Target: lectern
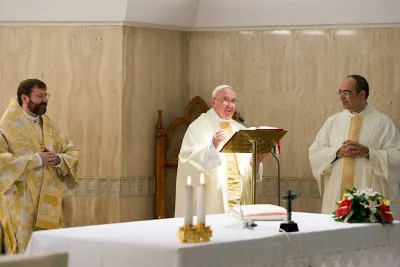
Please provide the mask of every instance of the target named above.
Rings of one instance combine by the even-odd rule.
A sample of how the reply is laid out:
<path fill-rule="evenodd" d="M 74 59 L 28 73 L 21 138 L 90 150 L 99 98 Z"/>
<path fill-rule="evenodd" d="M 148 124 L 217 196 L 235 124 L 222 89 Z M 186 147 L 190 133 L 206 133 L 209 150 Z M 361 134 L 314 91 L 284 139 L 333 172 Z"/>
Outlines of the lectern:
<path fill-rule="evenodd" d="M 253 206 L 256 202 L 256 185 L 258 169 L 257 158 L 257 153 L 270 153 L 275 145 L 287 132 L 282 129 L 274 129 L 242 129 L 236 132 L 221 149 L 221 152 L 226 153 L 252 153 L 252 166 L 251 189 L 251 199 Z"/>

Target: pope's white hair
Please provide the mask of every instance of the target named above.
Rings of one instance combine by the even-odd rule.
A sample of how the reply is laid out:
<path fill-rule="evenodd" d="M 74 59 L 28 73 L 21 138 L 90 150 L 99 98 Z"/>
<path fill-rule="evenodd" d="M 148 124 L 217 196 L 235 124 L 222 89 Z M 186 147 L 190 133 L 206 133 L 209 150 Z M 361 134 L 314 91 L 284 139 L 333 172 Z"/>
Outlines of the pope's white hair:
<path fill-rule="evenodd" d="M 215 97 L 218 91 L 222 90 L 223 89 L 229 88 L 233 90 L 233 88 L 231 86 L 227 85 L 220 85 L 218 86 L 213 90 L 212 94 L 212 98 L 216 98 Z"/>

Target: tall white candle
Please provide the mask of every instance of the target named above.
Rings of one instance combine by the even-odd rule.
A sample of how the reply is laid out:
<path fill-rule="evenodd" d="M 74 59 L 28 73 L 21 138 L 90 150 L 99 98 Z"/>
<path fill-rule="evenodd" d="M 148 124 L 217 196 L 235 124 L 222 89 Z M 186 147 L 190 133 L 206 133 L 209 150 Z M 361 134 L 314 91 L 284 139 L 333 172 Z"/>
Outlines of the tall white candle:
<path fill-rule="evenodd" d="M 205 224 L 205 218 L 206 214 L 205 210 L 206 200 L 206 188 L 204 179 L 204 175 L 205 174 L 201 173 L 200 178 L 200 185 L 197 189 L 197 224 Z"/>
<path fill-rule="evenodd" d="M 193 225 L 193 188 L 191 184 L 191 178 L 189 175 L 187 178 L 187 185 L 185 188 L 185 211 L 184 224 L 187 225 Z"/>

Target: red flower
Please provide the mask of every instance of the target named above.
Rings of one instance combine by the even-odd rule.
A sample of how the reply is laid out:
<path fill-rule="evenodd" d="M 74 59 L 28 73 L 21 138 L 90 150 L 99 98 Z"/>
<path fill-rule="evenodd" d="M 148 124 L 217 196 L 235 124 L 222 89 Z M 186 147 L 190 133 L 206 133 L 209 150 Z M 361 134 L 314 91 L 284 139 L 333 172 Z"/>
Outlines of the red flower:
<path fill-rule="evenodd" d="M 385 221 L 391 223 L 393 222 L 393 217 L 390 211 L 390 208 L 387 206 L 383 204 L 382 204 L 376 208 L 380 211 L 380 216 L 384 222 Z"/>
<path fill-rule="evenodd" d="M 352 201 L 353 200 L 349 200 L 345 199 L 346 200 L 342 200 L 338 208 L 336 214 L 337 212 L 337 217 L 341 218 L 349 213 L 351 209 Z"/>

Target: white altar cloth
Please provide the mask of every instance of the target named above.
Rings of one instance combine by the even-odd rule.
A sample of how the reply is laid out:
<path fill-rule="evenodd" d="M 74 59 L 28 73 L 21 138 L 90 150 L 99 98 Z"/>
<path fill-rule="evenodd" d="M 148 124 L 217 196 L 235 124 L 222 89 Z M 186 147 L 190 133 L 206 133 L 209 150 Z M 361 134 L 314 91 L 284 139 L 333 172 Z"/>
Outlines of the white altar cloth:
<path fill-rule="evenodd" d="M 239 220 L 233 215 L 224 214 L 207 216 L 207 224 L 211 225 L 213 232 L 212 242 L 197 244 L 180 244 L 176 233 L 183 222 L 182 218 L 145 221 L 91 226 L 34 232 L 26 253 L 33 254 L 44 252 L 69 252 L 69 267 L 197 267 L 248 267 L 297 266 L 311 267 L 322 266 L 326 267 L 361 266 L 400 266 L 400 222 L 396 221 L 394 225 L 366 224 L 348 224 L 335 222 L 330 215 L 305 213 L 293 213 L 292 219 L 297 222 L 300 232 L 287 234 L 278 232 L 280 222 L 257 222 L 259 226 L 254 229 L 236 229 L 228 226 Z"/>

